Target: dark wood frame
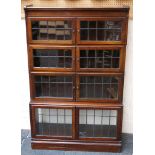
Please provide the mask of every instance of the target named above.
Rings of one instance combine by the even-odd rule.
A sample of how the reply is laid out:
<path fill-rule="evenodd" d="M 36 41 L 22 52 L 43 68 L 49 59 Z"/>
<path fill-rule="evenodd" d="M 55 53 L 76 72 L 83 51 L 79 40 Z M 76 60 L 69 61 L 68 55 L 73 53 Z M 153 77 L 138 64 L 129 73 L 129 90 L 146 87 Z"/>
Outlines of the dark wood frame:
<path fill-rule="evenodd" d="M 64 72 L 31 72 L 30 77 L 30 78 L 31 94 L 30 92 L 31 96 L 31 100 L 32 99 L 37 101 L 38 100 L 45 100 L 49 101 L 47 100 L 54 101 L 74 101 L 75 99 L 75 86 L 74 88 L 75 84 L 75 75 L 72 73 L 68 72 L 62 73 Z M 53 98 L 55 97 L 51 98 L 47 98 L 49 97 L 43 98 L 45 97 L 41 98 L 43 97 L 35 97 L 35 90 L 34 81 L 34 77 L 35 75 L 44 76 L 44 75 L 51 76 L 72 76 L 73 78 L 73 89 L 72 87 L 73 91 L 73 95 L 72 98 Z"/>
<path fill-rule="evenodd" d="M 76 70 L 79 72 L 91 72 L 89 71 L 98 72 L 114 72 L 114 73 L 118 72 L 122 72 L 124 71 L 125 63 L 125 50 L 124 46 L 120 45 L 108 45 L 98 46 L 100 45 L 96 46 L 98 45 L 92 46 L 92 45 L 90 46 L 77 46 L 76 49 Z M 120 51 L 120 55 L 119 68 L 80 68 L 80 52 L 81 48 L 83 50 L 95 50 L 93 49 L 98 50 L 115 50 L 119 49 Z"/>
<path fill-rule="evenodd" d="M 32 124 L 32 130 L 31 135 L 32 133 L 32 138 L 45 139 L 73 139 L 74 136 L 75 138 L 75 107 L 71 106 L 56 106 L 51 104 L 50 106 L 46 105 L 39 105 L 33 104 L 35 105 L 30 105 L 30 114 L 32 121 L 33 119 L 31 126 Z M 49 108 L 58 109 L 56 108 L 61 109 L 71 109 L 72 111 L 72 136 L 40 136 L 36 134 L 36 128 L 35 123 L 36 125 L 35 114 L 35 108 Z"/>
<path fill-rule="evenodd" d="M 106 44 L 124 44 L 126 39 L 126 33 L 124 33 L 126 29 L 126 22 L 127 22 L 124 18 L 116 17 L 118 18 L 114 17 L 116 18 L 110 17 L 95 17 L 87 18 L 89 17 L 85 18 L 85 17 L 83 18 L 78 18 L 77 21 L 77 44 L 89 44 L 87 45 L 91 44 L 89 45 L 94 44 L 103 44 L 101 45 Z M 107 20 L 114 21 L 121 21 L 122 25 L 122 29 L 121 32 L 122 30 L 121 36 L 121 40 L 119 41 L 95 41 L 87 40 L 89 41 L 83 40 L 81 42 L 80 37 L 80 21 L 84 21 L 82 20 L 87 21 L 100 21 L 98 20 L 107 21 Z"/>
<path fill-rule="evenodd" d="M 29 48 L 29 54 L 28 52 L 29 58 L 29 66 L 32 71 L 45 71 L 60 72 L 67 72 L 71 71 L 74 72 L 75 70 L 75 47 L 73 46 L 56 46 L 46 45 L 42 45 L 38 44 L 40 45 L 30 45 Z M 72 68 L 57 68 L 41 67 L 34 67 L 33 64 L 33 49 L 65 49 L 63 50 L 68 49 L 70 49 L 72 52 Z"/>
<path fill-rule="evenodd" d="M 62 103 L 65 105 L 59 105 L 59 101 L 53 105 L 54 104 L 48 104 L 45 102 L 40 102 L 39 105 L 35 102 L 31 102 L 30 107 L 30 114 L 31 124 L 32 130 L 31 128 L 32 142 L 32 148 L 35 149 L 45 149 L 56 150 L 54 149 L 63 150 L 73 150 L 102 151 L 119 152 L 121 148 L 121 138 L 122 118 L 122 105 L 120 104 L 116 105 L 106 104 L 107 105 L 99 104 L 99 105 L 92 108 L 91 104 L 87 104 L 85 105 L 84 103 L 80 105 L 76 102 L 71 104 L 72 103 L 68 102 L 69 105 Z M 83 109 L 81 108 L 88 109 L 99 109 L 116 110 L 118 111 L 117 122 L 117 137 L 115 138 L 79 138 L 78 134 L 78 123 L 79 119 L 78 114 L 79 109 Z M 42 136 L 36 136 L 35 127 L 35 108 L 56 108 L 71 109 L 73 110 L 72 115 L 72 131 L 73 135 L 71 139 L 71 137 L 53 137 L 53 140 L 52 137 Z M 81 146 L 85 145 L 85 147 Z M 72 105 L 75 104 L 75 106 Z"/>
<path fill-rule="evenodd" d="M 112 103 L 116 103 L 121 102 L 121 99 L 123 98 L 119 97 L 123 95 L 123 83 L 124 79 L 123 78 L 123 74 L 121 73 L 78 73 L 76 76 L 76 101 L 80 101 L 91 102 L 100 102 L 107 103 L 111 102 Z M 80 99 L 79 94 L 80 94 L 79 90 L 80 92 L 80 82 L 79 80 L 80 76 L 112 76 L 110 77 L 114 76 L 118 76 L 118 98 L 116 99 L 99 99 L 101 100 L 96 99 L 92 100 L 86 99 Z"/>
<path fill-rule="evenodd" d="M 30 77 L 31 94 L 31 98 L 34 100 L 47 100 L 53 101 L 51 100 L 58 101 L 77 101 L 94 102 L 103 102 L 110 103 L 108 102 L 116 103 L 121 102 L 121 99 L 123 98 L 119 97 L 123 95 L 123 83 L 124 79 L 123 78 L 123 74 L 121 73 L 79 73 L 75 75 L 74 73 L 68 72 L 36 72 L 31 72 Z M 111 76 L 118 76 L 119 79 L 118 80 L 119 84 L 118 82 L 119 89 L 118 87 L 118 98 L 116 99 L 104 99 L 96 100 L 98 99 L 93 100 L 85 99 L 81 99 L 79 98 L 80 90 L 80 82 L 79 80 L 80 76 Z M 46 97 L 46 98 L 39 97 L 35 97 L 35 93 L 34 78 L 35 75 L 39 75 L 58 76 L 72 76 L 73 78 L 73 98 L 50 98 Z"/>
<path fill-rule="evenodd" d="M 66 18 L 62 17 L 64 18 L 58 17 L 54 18 L 48 17 L 40 18 L 42 17 L 31 17 L 27 19 L 27 28 L 29 32 L 28 35 L 28 42 L 34 44 L 32 43 L 39 44 L 37 43 L 44 44 L 52 44 L 56 45 L 59 44 L 57 45 L 62 44 L 74 44 L 75 42 L 75 22 L 73 18 Z M 72 21 L 72 40 L 33 40 L 32 37 L 32 33 L 31 28 L 32 30 L 31 21 L 41 21 L 43 20 L 51 21 L 60 20 L 68 20 Z"/>
<path fill-rule="evenodd" d="M 100 109 L 105 110 L 117 110 L 118 114 L 117 119 L 117 136 L 116 137 L 106 138 L 107 137 L 99 138 L 88 138 L 90 137 L 84 138 L 80 138 L 79 136 L 79 140 L 99 140 L 97 141 L 104 140 L 120 140 L 120 133 L 121 129 L 120 131 L 120 125 L 121 121 L 122 111 L 121 107 L 114 107 L 116 108 L 112 107 L 103 107 L 105 108 L 101 107 L 94 108 L 92 107 L 86 107 L 88 108 L 84 107 L 78 107 L 78 109 L 76 109 L 78 112 L 77 112 L 79 115 L 79 111 L 81 109 L 89 109 L 102 110 Z M 78 128 L 78 125 L 77 126 Z"/>
<path fill-rule="evenodd" d="M 59 105 L 59 103 L 55 104 L 44 104 L 40 103 L 42 104 L 30 104 L 30 117 L 32 121 L 31 120 L 31 125 L 32 129 L 31 132 L 32 138 L 43 139 L 66 139 L 83 140 L 87 140 L 91 141 L 96 140 L 100 141 L 105 140 L 120 140 L 120 134 L 121 130 L 120 127 L 122 126 L 121 121 L 122 123 L 121 117 L 122 119 L 122 106 L 114 106 L 112 107 L 107 104 L 107 106 L 99 105 L 101 106 L 91 107 L 85 107 L 78 105 L 77 106 L 75 102 L 75 106 L 71 105 Z M 79 110 L 81 109 L 93 109 L 97 110 L 101 109 L 104 110 L 117 110 L 118 114 L 117 119 L 117 136 L 113 138 L 105 138 L 107 137 L 99 138 L 80 138 L 79 135 Z M 60 137 L 54 136 L 40 136 L 36 134 L 36 130 L 35 123 L 36 123 L 35 118 L 35 108 L 44 108 L 67 109 L 71 109 L 72 111 L 72 137 L 70 136 L 58 136 Z M 72 104 L 74 104 L 73 102 Z"/>
<path fill-rule="evenodd" d="M 125 59 L 127 39 L 128 20 L 129 12 L 129 7 L 115 8 L 43 8 L 25 7 L 26 30 L 27 38 L 28 58 L 29 68 L 30 90 L 30 95 L 31 99 L 30 104 L 30 112 L 31 132 L 32 136 L 31 141 L 31 145 L 33 149 L 68 150 L 98 151 L 120 152 L 122 144 L 121 141 L 122 121 L 123 109 L 122 101 L 123 95 L 124 71 L 125 67 Z M 107 139 L 109 138 L 79 138 L 78 131 L 78 127 L 79 115 L 78 110 L 83 108 L 88 109 L 118 109 L 118 115 L 117 138 Z M 73 110 L 72 120 L 73 122 L 73 137 L 40 137 L 35 135 L 35 113 L 34 109 L 38 107 L 46 107 L 69 108 Z M 79 90 L 78 91 L 79 83 L 79 75 L 100 75 L 111 76 L 115 75 L 119 77 L 119 89 L 118 100 L 97 100 L 99 101 L 78 100 Z M 33 81 L 34 75 L 58 75 L 62 76 L 66 75 L 70 75 L 74 77 L 73 99 L 66 99 L 68 100 L 57 98 L 53 99 L 49 98 L 35 98 L 35 94 Z M 80 41 L 79 28 L 79 24 L 81 19 L 88 20 L 97 20 L 101 19 L 106 20 L 121 20 L 122 24 L 121 41 Z M 120 55 L 120 69 L 88 69 L 90 68 L 82 69 L 79 68 L 79 48 L 85 48 L 89 49 L 94 48 L 100 49 L 107 48 L 113 49 L 118 48 L 121 50 Z M 63 41 L 59 40 L 54 41 L 44 40 L 32 40 L 31 25 L 31 20 L 66 20 L 72 20 L 72 40 Z M 64 49 L 71 48 L 75 57 L 73 59 L 73 69 L 62 69 L 58 68 L 54 69 L 50 68 L 37 68 L 33 67 L 32 49 L 39 48 L 45 48 L 50 49 L 55 48 L 60 49 Z"/>

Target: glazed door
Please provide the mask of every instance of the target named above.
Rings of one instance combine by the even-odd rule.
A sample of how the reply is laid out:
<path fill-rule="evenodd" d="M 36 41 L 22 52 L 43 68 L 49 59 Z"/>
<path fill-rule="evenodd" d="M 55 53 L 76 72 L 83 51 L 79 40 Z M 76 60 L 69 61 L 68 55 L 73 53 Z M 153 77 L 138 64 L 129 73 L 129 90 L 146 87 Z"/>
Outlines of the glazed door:
<path fill-rule="evenodd" d="M 77 78 L 77 86 L 76 93 L 77 101 L 82 101 L 91 102 L 89 101 L 98 102 L 118 102 L 122 100 L 121 96 L 122 96 L 123 89 L 122 84 L 123 86 L 123 79 L 121 74 L 111 74 L 87 73 L 79 73 L 76 78 Z"/>
<path fill-rule="evenodd" d="M 31 70 L 36 71 L 50 71 L 59 72 L 63 71 L 64 72 L 71 71 L 75 71 L 75 48 L 71 46 L 65 47 L 67 46 L 60 46 L 52 47 L 54 46 L 36 45 L 31 45 L 29 48 L 29 54 L 30 66 Z"/>
<path fill-rule="evenodd" d="M 29 43 L 43 43 L 58 44 L 73 44 L 75 40 L 75 34 L 74 36 L 75 29 L 74 20 L 71 18 L 48 18 L 30 17 L 29 19 L 28 17 L 28 22 L 27 24 L 29 33 L 28 34 Z"/>
<path fill-rule="evenodd" d="M 95 72 L 99 71 L 100 72 L 119 72 L 123 71 L 124 67 L 124 61 L 125 55 L 124 48 L 121 46 L 104 46 L 100 47 L 96 46 L 90 47 L 82 46 L 78 46 L 76 51 L 77 69 L 79 71 L 83 71 L 87 72 L 91 71 Z"/>
<path fill-rule="evenodd" d="M 43 138 L 50 139 L 54 138 L 59 139 L 73 139 L 74 135 L 74 130 L 75 126 L 74 119 L 75 108 L 69 107 L 54 106 L 40 105 L 30 105 L 31 123 L 32 133 L 32 137 L 35 138 Z"/>
<path fill-rule="evenodd" d="M 78 44 L 123 44 L 126 42 L 125 37 L 126 39 L 126 35 L 125 33 L 127 21 L 122 19 L 123 18 L 114 18 L 116 19 L 110 18 L 97 18 L 91 17 L 93 18 L 78 18 L 77 23 L 77 40 Z"/>
<path fill-rule="evenodd" d="M 107 140 L 118 139 L 120 138 L 119 135 L 121 131 L 121 121 L 122 109 L 120 108 L 114 108 L 110 107 L 112 108 L 80 108 L 78 109 L 79 117 L 79 127 L 78 125 L 79 133 L 79 139 L 84 140 Z"/>
<path fill-rule="evenodd" d="M 31 74 L 31 79 L 32 77 L 31 84 L 31 98 L 35 100 L 44 100 L 66 101 L 74 101 L 75 99 L 75 81 L 74 74 L 70 73 L 40 73 L 36 72 Z"/>
<path fill-rule="evenodd" d="M 106 140 L 119 139 L 122 126 L 121 118 L 122 116 L 122 107 L 117 106 L 115 107 L 93 107 L 89 108 L 76 106 L 67 106 L 53 105 L 31 104 L 30 107 L 31 126 L 32 138 L 60 139 L 70 139 L 93 140 Z"/>

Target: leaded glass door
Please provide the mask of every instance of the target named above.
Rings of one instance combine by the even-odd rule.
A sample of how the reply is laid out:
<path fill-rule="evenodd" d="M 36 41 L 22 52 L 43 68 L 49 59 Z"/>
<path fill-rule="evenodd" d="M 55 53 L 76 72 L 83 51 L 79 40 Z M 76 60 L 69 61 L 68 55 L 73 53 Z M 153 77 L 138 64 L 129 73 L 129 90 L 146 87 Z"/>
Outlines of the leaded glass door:
<path fill-rule="evenodd" d="M 108 18 L 80 18 L 78 19 L 77 32 L 77 38 L 78 44 L 94 44 L 92 43 L 99 44 L 121 44 L 127 41 L 125 39 L 125 34 L 123 34 L 123 32 L 126 28 L 126 21 L 120 18 L 114 18 L 116 19 Z"/>
<path fill-rule="evenodd" d="M 78 126 L 79 132 L 79 139 L 99 140 L 104 139 L 118 139 L 119 137 L 119 127 L 121 127 L 121 121 L 122 109 L 121 107 L 113 108 L 106 107 L 102 108 L 88 108 L 80 107 L 82 108 L 78 108 L 79 120 Z"/>
<path fill-rule="evenodd" d="M 122 94 L 123 90 L 122 86 L 123 82 L 123 79 L 121 75 L 113 74 L 103 74 L 95 73 L 97 74 L 89 73 L 79 73 L 77 76 L 77 87 L 76 96 L 78 101 L 83 101 L 104 102 L 116 102 L 120 101 L 121 98 L 120 97 Z"/>
<path fill-rule="evenodd" d="M 46 138 L 48 139 L 55 138 L 59 139 L 64 138 L 69 139 L 73 139 L 74 135 L 74 130 L 75 126 L 74 119 L 75 108 L 69 107 L 54 106 L 44 105 L 31 105 L 30 108 L 31 108 L 30 113 L 31 111 L 31 119 L 33 120 L 32 125 L 32 137 L 39 138 Z"/>
<path fill-rule="evenodd" d="M 79 71 L 91 71 L 98 72 L 96 71 L 113 72 L 119 72 L 123 70 L 124 68 L 124 61 L 125 55 L 124 48 L 121 47 L 123 46 L 118 46 L 116 45 L 115 47 L 109 46 L 101 46 L 103 47 L 94 46 L 92 47 L 78 46 L 76 51 L 77 69 Z"/>
<path fill-rule="evenodd" d="M 37 46 L 31 45 L 29 48 L 30 53 L 29 51 L 30 57 L 33 59 L 30 59 L 30 63 L 32 70 L 37 71 L 54 71 L 59 72 L 64 71 L 62 72 L 71 71 L 75 71 L 75 47 L 63 46 L 55 46 L 57 47 L 41 45 Z"/>
<path fill-rule="evenodd" d="M 29 18 L 28 21 L 28 27 L 30 31 L 29 36 L 29 41 L 33 43 L 42 43 L 59 44 L 70 44 L 74 43 L 75 39 L 75 33 L 74 22 L 72 18 Z"/>
<path fill-rule="evenodd" d="M 31 93 L 31 97 L 35 100 L 50 100 L 61 101 L 59 100 L 66 101 L 71 101 L 75 100 L 75 81 L 74 74 L 70 73 L 63 74 L 63 73 L 35 73 L 31 75 L 33 80 L 30 82 L 32 82 L 32 86 L 33 90 Z"/>

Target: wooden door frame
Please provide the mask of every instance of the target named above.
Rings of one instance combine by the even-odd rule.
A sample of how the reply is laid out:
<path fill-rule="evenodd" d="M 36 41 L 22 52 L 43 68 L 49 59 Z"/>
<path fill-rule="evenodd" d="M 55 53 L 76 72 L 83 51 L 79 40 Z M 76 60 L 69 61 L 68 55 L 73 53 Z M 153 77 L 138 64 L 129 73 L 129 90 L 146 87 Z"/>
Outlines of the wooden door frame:
<path fill-rule="evenodd" d="M 32 138 L 41 139 L 70 139 L 70 140 L 75 138 L 75 107 L 71 106 L 67 106 L 66 104 L 66 106 L 52 105 L 53 104 L 49 105 L 41 105 L 35 104 L 31 104 L 29 105 L 30 111 L 30 116 L 31 128 L 31 132 Z M 71 109 L 72 111 L 72 136 L 48 136 L 50 135 L 44 136 L 46 135 L 42 136 L 37 135 L 36 128 L 36 122 L 35 118 L 36 116 L 35 109 L 37 108 L 46 108 L 53 109 L 51 108 L 56 109 Z"/>
<path fill-rule="evenodd" d="M 27 17 L 27 32 L 30 32 L 28 33 L 27 33 L 28 43 L 33 44 L 46 44 L 61 45 L 59 44 L 64 45 L 70 45 L 75 43 L 75 18 L 69 17 L 43 17 L 45 18 L 41 17 Z M 71 28 L 72 34 L 72 39 L 70 40 L 33 40 L 32 37 L 32 28 L 31 21 L 55 21 L 57 20 L 63 20 L 61 21 L 67 20 L 71 20 L 72 22 L 72 30 Z"/>
<path fill-rule="evenodd" d="M 123 106 L 111 106 L 101 105 L 93 107 L 86 107 L 82 105 L 73 105 L 75 104 L 70 105 L 64 104 L 66 105 L 52 104 L 36 104 L 34 103 L 29 105 L 30 111 L 31 132 L 32 138 L 40 139 L 61 139 L 66 140 L 64 139 L 77 140 L 96 141 L 115 140 L 113 141 L 119 140 L 121 139 L 122 123 Z M 81 109 L 85 109 L 102 110 L 117 110 L 117 124 L 116 137 L 109 138 L 108 136 L 107 138 L 105 137 L 100 138 L 90 137 L 91 138 L 87 137 L 81 138 L 79 135 L 79 110 Z M 66 109 L 71 109 L 72 111 L 72 136 L 40 136 L 36 134 L 36 123 L 35 116 L 36 118 L 35 109 L 37 108 L 41 108 Z"/>
<path fill-rule="evenodd" d="M 76 76 L 76 101 L 81 102 L 79 101 L 86 102 L 94 102 L 95 105 L 95 103 L 97 104 L 98 102 L 107 103 L 114 103 L 118 104 L 117 103 L 122 101 L 123 95 L 123 90 L 124 74 L 122 73 L 88 73 L 84 72 L 86 73 L 77 73 Z M 110 77 L 114 76 L 118 76 L 118 98 L 116 99 L 96 99 L 92 100 L 86 99 L 80 99 L 80 76 L 112 76 Z"/>
<path fill-rule="evenodd" d="M 122 45 L 101 45 L 99 46 L 95 45 L 91 46 L 93 45 L 88 46 L 85 45 L 81 46 L 76 46 L 76 70 L 79 72 L 103 72 L 101 73 L 105 72 L 105 73 L 107 72 L 112 73 L 110 72 L 117 73 L 117 72 L 122 73 L 124 70 L 125 64 L 125 60 L 126 52 L 125 47 Z M 83 50 L 90 50 L 88 49 L 93 50 L 120 50 L 119 66 L 119 68 L 80 68 L 80 52 L 81 48 Z"/>
<path fill-rule="evenodd" d="M 28 55 L 29 59 L 29 67 L 31 71 L 45 71 L 60 72 L 75 72 L 75 46 L 59 46 L 43 45 L 31 45 L 33 44 L 29 45 Z M 33 61 L 33 49 L 58 49 L 67 50 L 65 49 L 71 50 L 72 56 L 71 55 L 72 59 L 72 68 L 58 68 L 42 67 L 34 67 L 33 64 L 34 64 Z"/>
<path fill-rule="evenodd" d="M 127 25 L 128 21 L 126 17 L 81 17 L 77 18 L 77 26 L 76 24 L 77 28 L 76 27 L 77 31 L 77 43 L 78 45 L 85 44 L 89 45 L 96 44 L 96 45 L 99 44 L 103 44 L 101 45 L 108 44 L 114 44 L 112 45 L 122 44 L 122 45 L 127 43 L 127 30 L 126 32 L 127 28 Z M 119 41 L 92 41 L 90 40 L 86 41 L 88 40 L 81 41 L 80 38 L 80 21 L 83 21 L 81 20 L 90 21 L 96 21 L 100 20 L 107 21 L 109 20 L 114 21 L 120 21 L 122 22 L 121 26 L 122 24 L 122 29 L 120 33 L 121 33 L 121 40 Z"/>
<path fill-rule="evenodd" d="M 100 106 L 93 108 L 95 107 L 87 107 L 80 106 L 76 107 L 76 108 L 78 115 L 78 120 L 76 129 L 77 127 L 78 129 L 78 136 L 79 140 L 94 141 L 92 140 L 99 141 L 103 141 L 110 140 L 108 141 L 112 140 L 114 141 L 118 140 L 121 140 L 122 124 L 122 121 L 123 107 L 121 106 L 114 107 L 110 106 L 112 107 L 106 106 L 108 107 L 104 106 L 106 107 L 102 106 Z M 117 110 L 117 124 L 116 137 L 111 137 L 111 138 L 109 137 L 105 138 L 107 137 L 97 138 L 99 137 L 94 138 L 96 137 L 85 137 L 81 138 L 79 135 L 79 110 L 82 109 L 86 109 L 101 110 Z"/>
<path fill-rule="evenodd" d="M 75 101 L 75 74 L 70 72 L 64 72 L 66 73 L 62 72 L 30 72 L 30 88 L 31 100 L 38 101 Z M 44 76 L 71 76 L 73 77 L 72 92 L 72 98 L 66 98 L 52 97 L 54 98 L 45 97 L 41 98 L 43 97 L 35 97 L 35 90 L 34 77 L 35 75 Z"/>

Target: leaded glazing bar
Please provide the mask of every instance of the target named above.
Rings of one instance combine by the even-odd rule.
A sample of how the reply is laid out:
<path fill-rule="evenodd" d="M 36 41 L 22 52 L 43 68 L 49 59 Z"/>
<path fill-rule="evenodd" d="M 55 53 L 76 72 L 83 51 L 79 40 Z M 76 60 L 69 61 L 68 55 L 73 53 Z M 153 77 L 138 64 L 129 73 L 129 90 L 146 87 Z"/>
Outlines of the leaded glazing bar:
<path fill-rule="evenodd" d="M 106 99 L 118 99 L 118 86 L 119 84 L 118 77 L 104 76 L 80 76 L 80 99 L 88 99 L 92 100 L 99 99 L 99 100 Z"/>
<path fill-rule="evenodd" d="M 34 49 L 33 52 L 33 65 L 34 67 L 38 67 L 41 68 L 39 67 L 54 68 L 72 68 L 72 51 L 69 49 L 65 50 L 61 49 Z"/>
<path fill-rule="evenodd" d="M 96 137 L 100 138 L 109 137 L 116 137 L 117 131 L 117 110 L 101 110 L 91 109 L 91 110 L 86 109 L 82 109 L 80 110 L 79 111 L 79 135 L 81 138 L 88 137 Z"/>
<path fill-rule="evenodd" d="M 120 41 L 121 39 L 121 34 L 122 28 L 121 21 L 104 21 L 101 20 L 97 21 L 80 21 L 80 40 L 89 41 Z"/>
<path fill-rule="evenodd" d="M 36 134 L 40 136 L 47 136 L 45 135 L 52 136 L 60 136 L 72 136 L 72 110 L 68 109 L 50 108 L 36 108 L 35 112 L 36 124 Z"/>
<path fill-rule="evenodd" d="M 73 96 L 72 90 L 73 84 L 73 80 L 72 76 L 35 76 L 34 81 L 35 87 L 36 97 L 43 98 L 47 98 L 45 97 L 52 98 L 72 98 Z"/>
<path fill-rule="evenodd" d="M 120 50 L 80 50 L 80 68 L 119 68 L 120 56 Z"/>
<path fill-rule="evenodd" d="M 67 20 L 63 21 L 59 20 L 57 21 L 33 21 L 31 22 L 32 26 L 32 39 L 35 40 L 71 40 L 72 38 L 72 25 L 71 21 L 65 21 Z"/>

